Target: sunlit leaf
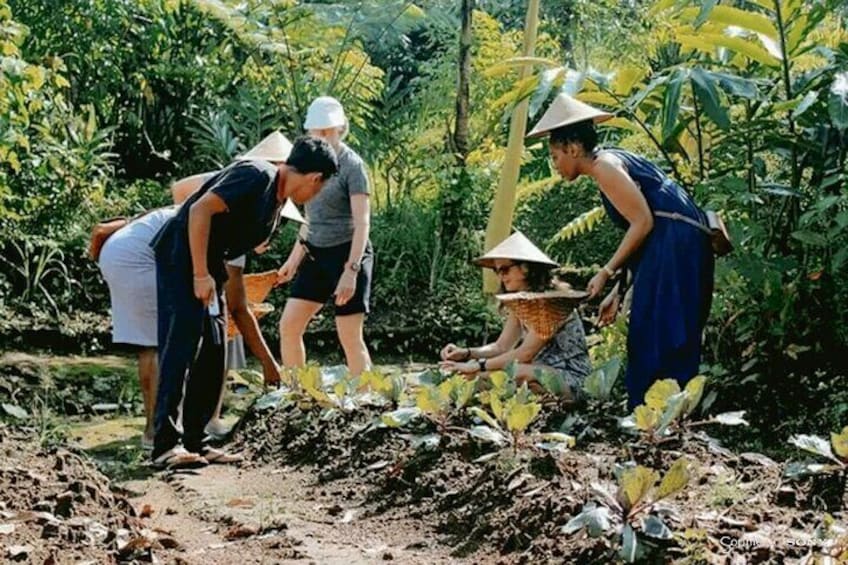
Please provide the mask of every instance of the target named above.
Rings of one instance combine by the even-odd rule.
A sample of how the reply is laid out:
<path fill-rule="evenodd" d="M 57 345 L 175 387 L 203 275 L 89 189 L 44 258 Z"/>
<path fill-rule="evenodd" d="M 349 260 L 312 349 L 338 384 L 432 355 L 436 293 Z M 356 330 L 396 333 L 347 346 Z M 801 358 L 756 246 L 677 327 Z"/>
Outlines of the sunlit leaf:
<path fill-rule="evenodd" d="M 825 439 L 818 436 L 802 434 L 790 436 L 789 442 L 801 449 L 830 459 L 835 459 L 835 456 L 831 448 L 831 444 Z"/>
<path fill-rule="evenodd" d="M 488 426 L 474 426 L 469 429 L 470 435 L 475 438 L 501 446 L 505 445 L 509 442 L 509 438 L 504 434 L 495 429 Z"/>
<path fill-rule="evenodd" d="M 496 420 L 484 410 L 478 407 L 472 407 L 468 409 L 472 414 L 483 421 L 490 426 L 499 430 L 500 426 Z"/>
<path fill-rule="evenodd" d="M 686 396 L 686 402 L 684 410 L 684 414 L 687 415 L 691 414 L 697 406 L 702 397 L 707 378 L 704 376 L 696 376 L 687 383 L 684 389 Z"/>
<path fill-rule="evenodd" d="M 594 503 L 587 503 L 579 514 L 573 517 L 561 530 L 564 534 L 572 534 L 584 528 L 591 537 L 599 537 L 611 529 L 611 518 L 609 510 L 603 506 L 598 506 Z"/>
<path fill-rule="evenodd" d="M 508 411 L 506 418 L 507 429 L 510 431 L 522 431 L 526 430 L 539 413 L 542 406 L 535 402 L 524 403 L 516 402 L 514 397 L 508 404 Z"/>
<path fill-rule="evenodd" d="M 650 490 L 659 478 L 656 472 L 648 468 L 641 466 L 637 466 L 633 468 L 627 469 L 622 473 L 620 485 L 626 497 L 628 508 L 631 508 L 644 499 Z"/>
<path fill-rule="evenodd" d="M 402 427 L 421 416 L 422 411 L 417 407 L 407 407 L 405 408 L 400 408 L 394 411 L 382 414 L 381 419 L 382 423 L 391 428 Z"/>
<path fill-rule="evenodd" d="M 649 431 L 654 430 L 657 426 L 661 415 L 659 411 L 644 405 L 639 405 L 634 409 L 633 416 L 636 428 L 642 431 Z"/>
<path fill-rule="evenodd" d="M 745 411 L 733 411 L 720 414 L 712 418 L 712 421 L 725 425 L 749 425 L 747 421 L 744 418 Z"/>
<path fill-rule="evenodd" d="M 665 475 L 662 480 L 656 494 L 656 500 L 668 497 L 680 491 L 688 484 L 689 478 L 689 461 L 684 457 L 680 457 L 671 467 Z"/>
<path fill-rule="evenodd" d="M 848 425 L 842 429 L 841 433 L 831 433 L 831 442 L 833 450 L 839 457 L 845 460 L 848 460 Z"/>
<path fill-rule="evenodd" d="M 645 405 L 656 410 L 661 411 L 665 408 L 667 400 L 674 395 L 680 393 L 680 387 L 676 380 L 672 379 L 663 379 L 653 383 L 645 395 Z"/>

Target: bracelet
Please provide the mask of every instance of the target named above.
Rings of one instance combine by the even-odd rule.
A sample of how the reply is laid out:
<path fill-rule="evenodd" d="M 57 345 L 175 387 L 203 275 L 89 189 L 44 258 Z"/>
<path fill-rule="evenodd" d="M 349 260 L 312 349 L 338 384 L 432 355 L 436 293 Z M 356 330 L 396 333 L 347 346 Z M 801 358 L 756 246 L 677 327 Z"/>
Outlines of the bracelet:
<path fill-rule="evenodd" d="M 602 268 L 603 271 L 606 272 L 609 277 L 614 277 L 616 273 L 616 271 L 611 268 L 607 265 L 604 265 Z"/>
<path fill-rule="evenodd" d="M 203 280 L 212 279 L 212 276 L 208 274 L 207 275 L 200 277 L 195 276 L 193 277 L 195 281 Z"/>

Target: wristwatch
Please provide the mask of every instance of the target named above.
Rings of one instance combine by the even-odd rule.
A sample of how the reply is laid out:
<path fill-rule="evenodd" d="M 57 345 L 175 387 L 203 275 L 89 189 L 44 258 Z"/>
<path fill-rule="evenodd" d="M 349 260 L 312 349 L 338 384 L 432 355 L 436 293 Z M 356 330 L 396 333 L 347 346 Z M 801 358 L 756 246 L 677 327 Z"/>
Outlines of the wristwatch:
<path fill-rule="evenodd" d="M 350 262 L 346 265 L 351 271 L 355 272 L 359 272 L 361 268 L 361 262 L 357 261 L 358 262 Z"/>
<path fill-rule="evenodd" d="M 487 359 L 483 358 L 481 358 L 477 360 L 477 362 L 479 367 L 479 371 L 481 372 L 485 372 L 486 370 L 486 363 Z"/>

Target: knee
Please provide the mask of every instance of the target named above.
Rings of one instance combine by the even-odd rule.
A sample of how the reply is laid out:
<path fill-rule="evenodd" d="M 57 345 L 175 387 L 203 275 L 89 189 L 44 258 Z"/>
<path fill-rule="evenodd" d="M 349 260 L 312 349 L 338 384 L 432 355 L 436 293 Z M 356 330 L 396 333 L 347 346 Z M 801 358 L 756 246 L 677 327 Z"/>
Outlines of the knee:
<path fill-rule="evenodd" d="M 299 324 L 290 317 L 287 317 L 285 313 L 284 313 L 279 322 L 279 335 L 282 340 L 297 340 L 302 339 L 305 328 L 304 324 Z"/>

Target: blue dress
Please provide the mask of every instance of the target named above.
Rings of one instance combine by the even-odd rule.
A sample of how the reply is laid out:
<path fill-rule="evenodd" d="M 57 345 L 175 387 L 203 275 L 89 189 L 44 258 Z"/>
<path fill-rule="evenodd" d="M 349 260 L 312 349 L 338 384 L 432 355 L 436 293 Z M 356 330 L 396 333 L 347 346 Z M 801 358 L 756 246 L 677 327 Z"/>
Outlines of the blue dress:
<path fill-rule="evenodd" d="M 625 381 L 628 392 L 628 402 L 631 409 L 643 402 L 646 390 L 658 379 L 675 378 L 682 387 L 699 372 L 702 332 L 710 310 L 713 289 L 714 257 L 709 237 L 695 226 L 679 220 L 654 216 L 653 229 L 637 252 L 628 259 L 626 266 L 633 274 L 633 292 L 628 335 L 628 360 Z M 605 149 L 601 151 L 612 154 L 623 162 L 630 177 L 640 189 L 652 211 L 676 212 L 707 225 L 704 214 L 684 189 L 668 177 L 654 164 L 641 157 L 620 149 Z M 608 215 L 617 226 L 626 230 L 629 224 L 602 192 L 603 204 Z"/>

